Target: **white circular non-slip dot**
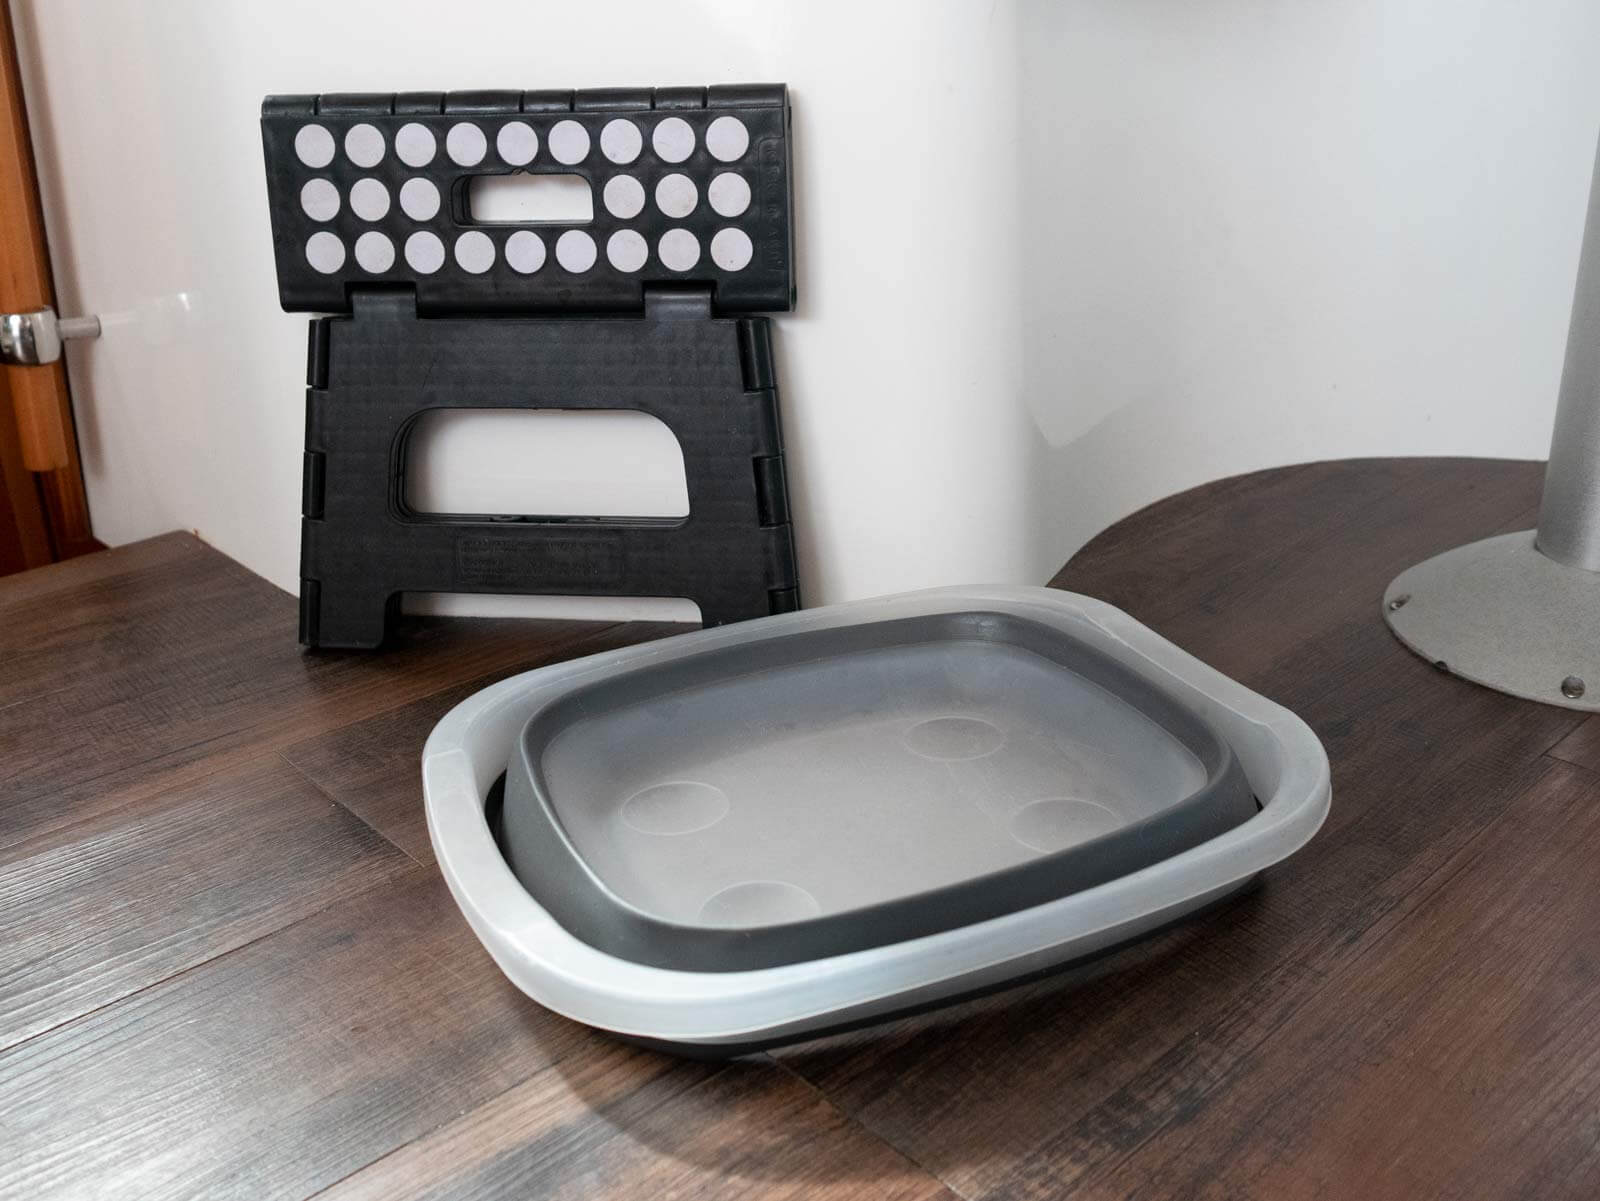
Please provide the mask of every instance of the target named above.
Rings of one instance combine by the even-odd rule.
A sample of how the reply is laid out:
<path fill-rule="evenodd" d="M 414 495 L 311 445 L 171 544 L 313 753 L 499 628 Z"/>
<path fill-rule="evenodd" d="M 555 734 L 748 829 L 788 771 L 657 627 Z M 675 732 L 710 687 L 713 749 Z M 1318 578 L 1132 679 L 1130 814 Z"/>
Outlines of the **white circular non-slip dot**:
<path fill-rule="evenodd" d="M 538 271 L 546 260 L 546 250 L 544 242 L 535 232 L 528 230 L 521 230 L 512 234 L 507 240 L 504 253 L 507 264 L 514 270 L 522 274 L 530 274 Z"/>
<path fill-rule="evenodd" d="M 418 168 L 425 166 L 433 160 L 437 150 L 437 141 L 432 131 L 427 126 L 412 122 L 402 126 L 395 134 L 395 151 L 400 160 L 408 166 Z"/>
<path fill-rule="evenodd" d="M 473 230 L 462 233 L 456 240 L 454 246 L 454 255 L 457 263 L 464 270 L 472 274 L 482 274 L 491 268 L 495 260 L 496 253 L 493 241 L 484 232 Z"/>
<path fill-rule="evenodd" d="M 607 181 L 603 189 L 603 202 L 608 212 L 620 219 L 627 220 L 637 216 L 643 209 L 645 202 L 645 190 L 638 179 L 627 175 L 617 175 Z"/>
<path fill-rule="evenodd" d="M 657 156 L 668 163 L 680 163 L 687 159 L 693 151 L 695 144 L 695 135 L 692 127 L 680 117 L 669 117 L 658 123 L 652 132 L 652 146 Z"/>
<path fill-rule="evenodd" d="M 354 256 L 359 266 L 368 273 L 377 274 L 387 271 L 393 266 L 395 259 L 395 250 L 392 241 L 383 233 L 376 231 L 369 231 L 362 234 L 355 243 Z"/>
<path fill-rule="evenodd" d="M 623 118 L 617 118 L 608 122 L 601 130 L 599 141 L 602 152 L 609 161 L 621 165 L 632 163 L 640 154 L 643 144 L 642 133 L 633 121 Z"/>
<path fill-rule="evenodd" d="M 587 157 L 590 149 L 590 137 L 584 126 L 576 121 L 568 119 L 556 123 L 549 132 L 546 142 L 551 156 L 561 163 L 567 165 L 577 164 Z"/>
<path fill-rule="evenodd" d="M 344 264 L 346 253 L 344 245 L 336 235 L 327 231 L 318 231 L 308 239 L 305 249 L 305 256 L 309 265 L 318 272 L 325 274 L 331 274 L 338 271 Z"/>
<path fill-rule="evenodd" d="M 301 189 L 300 200 L 302 209 L 310 219 L 320 222 L 331 220 L 338 213 L 341 202 L 338 189 L 329 179 L 317 178 L 308 181 Z"/>
<path fill-rule="evenodd" d="M 715 176 L 708 186 L 707 197 L 709 205 L 718 215 L 729 218 L 740 216 L 748 209 L 751 199 L 751 190 L 747 181 L 741 176 L 732 172 L 724 172 Z"/>
<path fill-rule="evenodd" d="M 402 211 L 411 219 L 417 221 L 431 220 L 439 211 L 441 203 L 440 194 L 435 184 L 429 180 L 421 178 L 412 178 L 403 183 L 399 191 L 399 200 Z"/>
<path fill-rule="evenodd" d="M 698 201 L 698 191 L 694 183 L 688 176 L 676 172 L 660 178 L 655 189 L 656 206 L 668 217 L 678 219 L 686 218 L 694 209 Z"/>
<path fill-rule="evenodd" d="M 672 271 L 685 272 L 693 268 L 700 259 L 700 244 L 694 234 L 684 228 L 674 228 L 663 234 L 658 243 L 657 251 L 660 261 Z"/>
<path fill-rule="evenodd" d="M 383 134 L 374 125 L 362 123 L 349 128 L 344 139 L 344 149 L 346 155 L 352 163 L 363 168 L 375 167 L 384 157 L 385 145 Z"/>
<path fill-rule="evenodd" d="M 574 274 L 580 274 L 589 270 L 594 264 L 597 258 L 597 248 L 591 236 L 583 231 L 569 230 L 558 238 L 556 246 L 556 258 L 561 267 Z"/>
<path fill-rule="evenodd" d="M 749 133 L 743 122 L 736 117 L 725 115 L 714 119 L 706 130 L 705 141 L 708 152 L 721 162 L 733 162 L 744 155 L 749 145 Z"/>
<path fill-rule="evenodd" d="M 304 165 L 319 169 L 328 165 L 333 160 L 335 149 L 335 142 L 331 132 L 321 125 L 309 124 L 300 128 L 296 133 L 294 141 L 295 154 Z"/>
<path fill-rule="evenodd" d="M 460 122 L 450 128 L 446 136 L 446 150 L 451 160 L 459 165 L 468 167 L 475 166 L 483 160 L 487 151 L 487 142 L 484 134 L 479 127 L 469 122 Z"/>
<path fill-rule="evenodd" d="M 418 231 L 408 237 L 405 244 L 404 251 L 406 261 L 411 268 L 421 274 L 431 274 L 439 270 L 445 260 L 445 246 L 437 235 L 429 231 Z"/>
<path fill-rule="evenodd" d="M 720 268 L 727 271 L 739 271 L 748 265 L 753 257 L 753 243 L 747 233 L 737 228 L 723 228 L 713 236 L 710 243 L 710 252 L 713 262 Z"/>
<path fill-rule="evenodd" d="M 350 203 L 352 211 L 362 220 L 373 222 L 380 220 L 389 212 L 391 202 L 388 190 L 379 180 L 364 176 L 352 185 L 350 192 Z"/>
<path fill-rule="evenodd" d="M 512 166 L 524 166 L 533 160 L 537 153 L 539 144 L 537 132 L 529 125 L 521 121 L 512 121 L 501 126 L 496 136 L 496 149 L 501 159 Z"/>
<path fill-rule="evenodd" d="M 615 269 L 629 273 L 638 272 L 645 264 L 648 257 L 648 244 L 644 237 L 635 230 L 620 230 L 613 233 L 607 241 L 606 250 L 608 260 Z"/>
<path fill-rule="evenodd" d="M 651 785 L 635 793 L 622 804 L 621 813 L 622 821 L 634 830 L 644 834 L 674 836 L 692 833 L 709 828 L 728 814 L 730 807 L 726 794 L 716 786 L 698 781 L 678 780 Z"/>

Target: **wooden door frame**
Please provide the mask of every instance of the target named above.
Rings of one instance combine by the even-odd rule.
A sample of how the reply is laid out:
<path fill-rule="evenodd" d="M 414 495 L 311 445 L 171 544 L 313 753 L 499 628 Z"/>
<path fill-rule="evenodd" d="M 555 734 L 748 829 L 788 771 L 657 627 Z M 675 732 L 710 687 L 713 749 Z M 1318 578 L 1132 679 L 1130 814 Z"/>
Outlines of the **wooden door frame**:
<path fill-rule="evenodd" d="M 16 534 L 9 554 L 0 547 L 0 571 L 36 566 L 101 548 L 92 535 L 64 363 L 0 369 L 0 487 L 0 525 L 9 524 Z M 22 312 L 55 306 L 53 287 L 10 5 L 0 0 L 0 312 Z"/>

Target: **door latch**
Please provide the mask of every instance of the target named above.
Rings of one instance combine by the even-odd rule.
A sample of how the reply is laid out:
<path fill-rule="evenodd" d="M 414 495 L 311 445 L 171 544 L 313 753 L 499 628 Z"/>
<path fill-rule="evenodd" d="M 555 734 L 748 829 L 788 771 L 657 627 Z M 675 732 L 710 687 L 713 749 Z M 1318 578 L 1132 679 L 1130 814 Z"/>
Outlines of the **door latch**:
<path fill-rule="evenodd" d="M 0 364 L 23 366 L 48 364 L 60 360 L 63 340 L 74 338 L 97 338 L 101 332 L 101 322 L 97 316 L 59 318 L 52 308 L 43 308 L 36 311 L 0 314 Z"/>

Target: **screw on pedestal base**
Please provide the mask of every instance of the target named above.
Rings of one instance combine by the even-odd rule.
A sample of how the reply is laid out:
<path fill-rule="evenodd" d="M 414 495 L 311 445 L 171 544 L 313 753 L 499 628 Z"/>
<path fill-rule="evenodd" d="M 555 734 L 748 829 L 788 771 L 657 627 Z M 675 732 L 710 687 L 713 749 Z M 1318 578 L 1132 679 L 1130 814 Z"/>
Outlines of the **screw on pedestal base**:
<path fill-rule="evenodd" d="M 1600 574 L 1555 562 L 1534 547 L 1534 531 L 1524 531 L 1458 547 L 1408 569 L 1393 581 L 1385 594 L 1384 616 L 1394 633 L 1410 649 L 1449 673 L 1511 694 L 1579 710 L 1600 711 L 1600 693 L 1586 695 L 1585 679 L 1600 679 Z"/>
<path fill-rule="evenodd" d="M 1411 649 L 1449 672 L 1512 694 L 1576 709 L 1600 712 L 1600 693 L 1587 700 L 1586 679 L 1600 679 L 1600 155 L 1597 151 L 1558 406 L 1537 530 L 1491 538 L 1451 550 L 1406 570 L 1390 584 L 1385 600 L 1385 617 L 1395 634 Z"/>

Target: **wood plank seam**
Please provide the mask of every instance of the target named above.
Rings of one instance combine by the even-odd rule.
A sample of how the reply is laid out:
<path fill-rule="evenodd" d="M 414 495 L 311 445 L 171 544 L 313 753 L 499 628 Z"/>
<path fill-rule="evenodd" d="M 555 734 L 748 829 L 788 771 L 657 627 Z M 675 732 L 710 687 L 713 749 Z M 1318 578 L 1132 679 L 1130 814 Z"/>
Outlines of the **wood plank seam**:
<path fill-rule="evenodd" d="M 1506 857 L 1506 848 L 1516 848 L 1538 824 L 1528 821 L 1563 793 L 1580 792 L 1592 807 L 1594 777 L 1561 764 L 1540 773 L 1509 799 L 1503 811 L 1482 830 L 1485 842 L 1475 837 L 1457 848 L 1451 859 L 1461 861 L 1442 884 L 1409 910 L 1404 925 L 1392 926 L 1372 941 L 1361 961 L 1351 960 L 1336 965 L 1311 1001 L 1321 1013 L 1297 1013 L 1294 1026 L 1282 1025 L 1272 1036 L 1291 1040 L 1270 1057 L 1265 1054 L 1265 1038 L 1247 1061 L 1242 1061 L 1231 1082 L 1223 1082 L 1204 1107 L 1195 1107 L 1185 1116 L 1196 1119 L 1192 1128 L 1187 1120 L 1170 1127 L 1155 1155 L 1143 1155 L 1128 1173 L 1117 1170 L 1095 1184 L 1094 1195 L 1123 1195 L 1129 1177 L 1149 1182 L 1163 1179 L 1163 1170 L 1201 1179 L 1222 1160 L 1217 1130 L 1236 1131 L 1240 1145 L 1256 1137 L 1250 1117 L 1260 1117 L 1272 1098 L 1294 1098 L 1290 1105 L 1299 1106 L 1299 1090 L 1292 1081 L 1299 1070 L 1315 1072 L 1305 1056 L 1323 1039 L 1360 1036 L 1342 1023 L 1366 1019 L 1370 1027 L 1374 1014 L 1393 1009 L 1378 1003 L 1390 978 L 1384 965 L 1410 968 L 1433 958 L 1436 983 L 1442 991 L 1446 982 L 1438 976 L 1441 968 L 1450 981 L 1479 979 L 1458 990 L 1457 1002 L 1466 1002 L 1484 1019 L 1477 1034 L 1500 1025 L 1502 1033 L 1495 1041 L 1502 1056 L 1520 1062 L 1550 1051 L 1547 1037 L 1522 1049 L 1513 1037 L 1515 1006 L 1531 1001 L 1527 978 L 1540 976 L 1539 965 L 1568 960 L 1568 987 L 1580 990 L 1584 1004 L 1573 1004 L 1571 1011 L 1546 1015 L 1563 1036 L 1571 1036 L 1578 1061 L 1563 1084 L 1579 1084 L 1572 1097 L 1589 1097 L 1599 1092 L 1595 1067 L 1600 1065 L 1600 1042 L 1582 1035 L 1585 1020 L 1594 1031 L 1593 991 L 1586 986 L 1593 973 L 1587 968 L 1588 950 L 1556 938 L 1546 944 L 1525 929 L 1520 947 L 1529 949 L 1534 962 L 1524 961 L 1516 984 L 1500 993 L 1483 989 L 1482 977 L 1494 978 L 1498 966 L 1457 947 L 1425 940 L 1430 918 L 1453 917 L 1467 921 L 1494 921 L 1497 903 L 1504 907 L 1504 894 L 1484 895 L 1481 882 L 1513 870 L 1538 877 L 1539 869 Z M 1582 1196 L 1587 1200 L 1595 1195 L 1592 1187 L 1580 1192 L 1528 1187 L 1507 1191 L 1482 1185 L 1444 1189 L 1416 1186 L 1407 1191 L 1405 1170 L 1439 1148 L 1400 1141 L 1389 1161 L 1374 1160 L 1361 1154 L 1344 1144 L 1334 1159 L 1321 1158 L 1322 1173 L 1300 1178 L 1317 1186 L 1285 1193 L 1255 1186 L 1256 1177 L 1246 1166 L 1243 1179 L 1253 1182 L 1246 1188 L 1234 1179 L 1230 1191 L 1216 1195 L 1281 1196 L 1367 1196 L 1339 1175 L 1348 1167 L 1387 1182 L 1383 1196 L 1517 1197 Z M 1306 1080 L 1306 1110 L 1296 1118 L 1310 1131 L 1323 1113 L 1338 1112 L 1338 1099 L 1345 1100 L 1347 1113 L 1352 1094 L 1363 1086 L 1356 1081 L 1365 1069 L 1390 1070 L 1413 1081 L 1431 1081 L 1442 1063 L 1415 1044 L 1442 1041 L 1455 1043 L 1455 1031 L 1436 1023 L 1398 1027 L 1404 1033 L 1376 1051 L 1364 1047 L 1341 1065 L 1349 1070 L 1350 1081 L 1337 1074 L 1333 1088 Z M 1297 1159 L 1306 1147 L 1286 1135 L 1281 1124 L 1249 1148 L 1254 1166 Z M 1574 1147 L 1590 1164 L 1600 1162 L 1600 1143 L 1582 1133 L 1591 1132 L 1593 1108 L 1577 1100 L 1563 1103 L 1563 1108 L 1587 1122 L 1575 1131 Z M 1517 1112 L 1508 1123 L 1503 1112 L 1496 1129 L 1514 1139 L 1535 1130 L 1549 1132 L 1539 1118 Z M 1555 888 L 1546 883 L 1521 900 L 1554 906 L 1573 878 L 1570 874 Z M 1449 1087 L 1416 1095 L 1413 1111 L 1452 1104 Z M 1460 1132 L 1464 1148 L 1480 1146 L 1487 1133 L 1468 1126 Z M 1500 1077 L 1482 1075 L 1477 1086 L 1463 1086 L 1468 1091 L 1500 1091 Z M 1512 1158 L 1508 1167 L 1542 1171 L 1543 1160 Z M 1598 1175 L 1558 1177 L 1568 1184 L 1600 1181 Z M 1547 843 L 1558 843 L 1563 835 L 1543 832 Z M 1594 896 L 1589 893 L 1582 901 L 1592 913 Z M 1397 1125 L 1416 1114 L 1395 1113 Z M 1262 1088 L 1262 1079 L 1274 1079 L 1275 1087 Z M 1388 1016 L 1376 1020 L 1380 1030 L 1388 1025 Z M 1453 1100 L 1458 1107 L 1464 1090 L 1458 1089 Z M 1384 957 L 1378 964 L 1367 963 L 1374 954 Z M 1313 1145 L 1322 1140 L 1310 1136 L 1305 1143 Z M 1581 929 L 1593 930 L 1592 922 Z M 1236 1089 L 1235 1096 L 1222 1095 Z"/>
<path fill-rule="evenodd" d="M 52 563 L 26 572 L 0 578 L 0 612 L 13 605 L 40 603 L 44 598 L 69 590 L 135 580 L 151 570 L 152 564 L 139 561 L 141 557 L 151 555 L 171 555 L 171 562 L 179 562 L 203 555 L 213 549 L 189 534 L 175 531 L 114 548 L 110 553 L 90 559 L 81 558 Z M 170 560 L 157 560 L 156 567 Z"/>
<path fill-rule="evenodd" d="M 1574 711 L 1574 721 L 1541 752 L 1541 756 L 1551 758 L 1563 763 L 1568 763 L 1586 770 L 1591 770 L 1584 764 L 1576 762 L 1556 753 L 1557 748 L 1588 720 L 1588 716 Z"/>
<path fill-rule="evenodd" d="M 77 787 L 84 788 L 139 768 L 154 768 L 166 761 L 175 761 L 211 744 L 241 739 L 235 749 L 246 756 L 252 748 L 246 738 L 251 732 L 272 725 L 271 718 L 263 718 L 172 747 L 162 748 L 146 758 L 119 762 L 100 772 L 85 776 L 75 782 Z M 347 720 L 326 725 L 318 731 L 319 736 L 333 733 L 364 721 L 392 713 L 446 689 L 442 687 L 421 696 L 402 696 L 394 702 L 352 713 Z M 565 648 L 577 653 L 564 656 L 563 660 L 579 656 L 580 649 L 626 623 L 608 623 Z M 135 798 L 100 809 L 80 820 L 96 820 L 123 807 Z M 15 704 L 36 703 L 41 697 L 67 690 L 61 688 L 20 698 Z M 192 778 L 197 782 L 228 768 L 222 763 L 213 771 L 202 770 Z M 268 743 L 261 748 L 275 753 L 286 762 L 282 754 L 283 747 Z M 74 820 L 59 829 L 69 830 L 80 822 Z M 305 778 L 305 773 L 291 762 L 298 776 Z M 418 747 L 418 777 L 419 781 L 421 748 Z M 327 793 L 318 786 L 317 791 L 326 797 Z M 407 858 L 416 863 L 415 857 L 408 854 Z M 340 804 L 346 813 L 352 811 Z M 394 845 L 387 837 L 384 842 Z"/>
<path fill-rule="evenodd" d="M 430 870 L 437 870 L 434 865 L 418 859 L 372 823 L 329 792 L 286 754 L 285 747 L 273 748 L 272 753 L 300 779 L 319 795 L 348 814 L 385 843 L 398 851 L 412 863 Z M 420 787 L 417 804 L 421 804 Z M 420 780 L 420 751 L 418 773 Z"/>
<path fill-rule="evenodd" d="M 343 1187 L 346 1183 L 420 1143 L 473 1115 L 490 1111 L 519 1089 L 557 1070 L 557 1065 L 576 1055 L 576 1050 L 573 1055 L 560 1056 L 510 1084 L 462 1113 L 444 1116 L 440 1121 L 321 1187 L 303 1200 L 314 1201 Z M 706 1086 L 726 1074 L 727 1068 L 718 1067 L 699 1079 L 687 1082 L 680 1093 L 686 1093 Z M 878 1143 L 885 1142 L 873 1136 Z"/>
<path fill-rule="evenodd" d="M 189 964 L 159 979 L 151 980 L 126 993 L 32 1033 L 0 1050 L 0 1064 L 36 1040 L 129 1003 L 149 991 L 216 963 L 318 917 L 339 906 L 350 904 L 374 890 L 393 886 L 423 869 L 407 856 L 408 865 L 400 871 L 354 890 L 349 894 L 270 930 L 265 931 L 217 954 Z"/>
<path fill-rule="evenodd" d="M 1070 1181 L 1058 1180 L 1064 1187 L 1087 1188 L 1090 1181 L 1110 1176 L 1132 1161 L 1149 1142 L 1178 1125 L 1222 1089 L 1262 1051 L 1274 1037 L 1329 986 L 1329 981 L 1365 956 L 1429 898 L 1442 889 L 1467 860 L 1457 858 L 1485 832 L 1480 830 L 1451 855 L 1348 938 L 1356 957 L 1338 966 L 1296 1000 L 1268 1027 L 1248 1041 L 1218 1050 L 1208 1050 L 1208 1038 L 1232 1013 L 1219 1014 L 1211 1023 L 1173 1043 L 1133 1077 L 1082 1108 L 1082 1118 L 1070 1128 L 1092 1134 L 1108 1115 L 1137 1114 L 1146 1107 L 1143 1097 L 1153 1083 L 1181 1078 L 1200 1055 L 1221 1059 L 1227 1064 L 1210 1080 L 1185 1092 L 1181 1102 L 1163 1101 L 1160 1118 L 1140 1134 L 1135 1143 L 1082 1166 Z M 1285 956 L 1271 974 L 1263 977 L 1265 993 L 1277 991 L 1270 982 L 1302 967 L 1299 956 Z M 1542 771 L 1515 795 L 1519 795 L 1549 773 Z M 1251 1000 L 1248 993 L 1234 1006 Z"/>
<path fill-rule="evenodd" d="M 1234 1054 L 1226 1071 L 1191 1099 L 1195 1106 L 1227 1088 L 1233 1080 L 1245 1074 L 1302 1011 L 1335 984 L 1340 977 L 1359 970 L 1360 964 L 1401 933 L 1405 919 L 1441 893 L 1479 858 L 1481 842 L 1513 815 L 1507 811 L 1496 815 L 1410 890 L 1363 928 L 1352 959 L 1334 966 L 1318 987 L 1310 989 L 1269 1028 Z M 1133 1160 L 1146 1145 L 1170 1129 L 1186 1116 L 1184 1109 L 1176 1108 L 1138 1140 L 1137 1144 L 1111 1160 L 1094 1165 L 1092 1176 L 1100 1178 L 1110 1177 Z M 1538 787 L 1551 773 L 1546 769 L 1515 795 L 1519 797 Z M 1130 1087 L 1124 1086 L 1094 1108 L 1096 1112 Z M 1170 1048 L 1168 1054 L 1182 1046 L 1181 1042 Z M 1162 1063 L 1168 1056 L 1162 1055 L 1156 1062 Z"/>
<path fill-rule="evenodd" d="M 784 1060 L 762 1053 L 760 1058 L 789 1075 L 814 1094 L 846 1125 L 859 1131 L 863 1137 L 882 1144 L 906 1160 L 964 1201 L 974 1201 L 973 1195 L 964 1191 L 910 1150 L 897 1144 L 893 1139 L 873 1129 L 842 1105 L 822 1087 L 812 1081 Z"/>

